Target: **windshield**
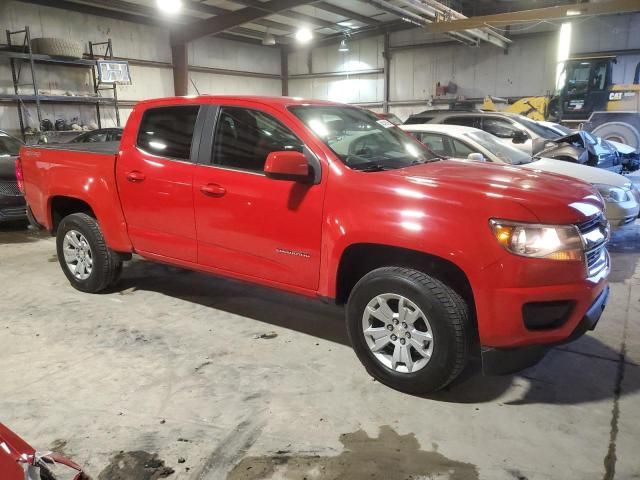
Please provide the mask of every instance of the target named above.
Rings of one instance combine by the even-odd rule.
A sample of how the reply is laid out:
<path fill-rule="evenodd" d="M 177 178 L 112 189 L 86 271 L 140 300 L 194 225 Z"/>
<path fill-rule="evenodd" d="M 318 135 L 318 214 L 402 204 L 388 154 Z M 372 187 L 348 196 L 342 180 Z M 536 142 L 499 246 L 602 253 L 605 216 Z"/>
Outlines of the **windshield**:
<path fill-rule="evenodd" d="M 383 170 L 400 168 L 441 159 L 425 146 L 386 120 L 377 118 L 374 114 L 358 108 L 343 106 L 292 106 L 289 110 L 300 119 L 336 154 L 345 165 L 356 170 Z"/>
<path fill-rule="evenodd" d="M 18 140 L 3 133 L 0 133 L 0 156 L 6 157 L 7 156 L 17 156 L 22 143 Z"/>
<path fill-rule="evenodd" d="M 550 128 L 540 124 L 537 122 L 526 117 L 519 115 L 512 116 L 513 120 L 514 120 L 535 133 L 539 136 L 551 140 L 559 139 L 562 135 Z"/>
<path fill-rule="evenodd" d="M 491 134 L 482 131 L 464 133 L 464 135 L 495 155 L 504 162 L 515 165 L 519 165 L 532 162 L 532 161 L 530 156 L 519 149 L 502 142 Z"/>

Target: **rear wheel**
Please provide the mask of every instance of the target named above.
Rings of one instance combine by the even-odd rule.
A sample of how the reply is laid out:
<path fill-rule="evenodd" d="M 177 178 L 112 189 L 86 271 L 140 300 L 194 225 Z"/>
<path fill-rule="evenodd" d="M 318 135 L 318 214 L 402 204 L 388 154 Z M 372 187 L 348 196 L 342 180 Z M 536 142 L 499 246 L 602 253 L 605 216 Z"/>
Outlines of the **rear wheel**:
<path fill-rule="evenodd" d="M 119 255 L 108 248 L 97 221 L 89 215 L 82 213 L 77 213 L 65 217 L 61 222 L 57 230 L 57 251 L 58 259 L 64 273 L 73 287 L 83 292 L 96 293 L 105 289 L 117 281 L 122 268 L 122 261 Z"/>
<path fill-rule="evenodd" d="M 350 296 L 347 307 L 347 323 L 350 340 L 357 355 L 369 373 L 382 383 L 400 391 L 416 394 L 434 392 L 444 387 L 457 377 L 467 363 L 472 335 L 467 306 L 463 299 L 447 285 L 419 271 L 397 267 L 385 267 L 373 271 L 363 277 L 355 286 Z"/>

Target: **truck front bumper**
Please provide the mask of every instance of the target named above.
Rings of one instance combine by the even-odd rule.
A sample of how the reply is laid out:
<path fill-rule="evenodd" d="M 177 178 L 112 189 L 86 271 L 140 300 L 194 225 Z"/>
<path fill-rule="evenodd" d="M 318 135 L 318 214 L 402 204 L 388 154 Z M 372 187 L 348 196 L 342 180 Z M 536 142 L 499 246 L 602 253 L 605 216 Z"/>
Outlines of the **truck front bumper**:
<path fill-rule="evenodd" d="M 607 285 L 593 302 L 572 332 L 565 340 L 549 344 L 536 344 L 513 348 L 481 347 L 482 368 L 485 375 L 506 375 L 519 371 L 537 364 L 553 346 L 570 342 L 584 335 L 587 331 L 594 330 L 605 308 L 609 295 L 609 286 Z"/>

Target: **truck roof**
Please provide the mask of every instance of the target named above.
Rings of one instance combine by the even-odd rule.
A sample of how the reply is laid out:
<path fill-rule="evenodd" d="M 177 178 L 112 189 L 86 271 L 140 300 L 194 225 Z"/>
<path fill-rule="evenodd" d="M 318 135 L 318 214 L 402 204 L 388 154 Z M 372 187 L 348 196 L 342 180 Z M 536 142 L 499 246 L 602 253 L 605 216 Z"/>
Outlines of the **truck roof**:
<path fill-rule="evenodd" d="M 147 106 L 156 104 L 161 105 L 173 104 L 188 103 L 224 103 L 229 100 L 252 103 L 258 103 L 283 107 L 294 105 L 345 105 L 340 103 L 321 100 L 307 99 L 299 97 L 267 96 L 231 95 L 190 95 L 192 96 L 170 97 L 142 100 L 138 104 Z"/>

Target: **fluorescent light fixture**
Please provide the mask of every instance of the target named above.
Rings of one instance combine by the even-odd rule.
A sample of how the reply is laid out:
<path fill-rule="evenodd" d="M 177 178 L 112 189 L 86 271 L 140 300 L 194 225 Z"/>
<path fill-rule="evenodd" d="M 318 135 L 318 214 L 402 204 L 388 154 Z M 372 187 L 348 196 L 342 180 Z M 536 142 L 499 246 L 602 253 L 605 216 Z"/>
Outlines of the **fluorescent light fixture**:
<path fill-rule="evenodd" d="M 156 4 L 159 10 L 165 13 L 170 14 L 176 14 L 180 12 L 182 8 L 182 0 L 156 0 Z"/>
<path fill-rule="evenodd" d="M 274 36 L 267 30 L 262 41 L 262 45 L 269 46 L 277 45 L 276 44 L 276 40 Z"/>
<path fill-rule="evenodd" d="M 313 37 L 313 35 L 310 29 L 306 27 L 302 27 L 296 32 L 295 37 L 298 42 L 303 43 L 308 43 Z"/>
<path fill-rule="evenodd" d="M 560 78 L 566 74 L 564 67 L 564 63 L 569 57 L 570 49 L 571 45 L 572 27 L 571 23 L 566 22 L 561 25 L 558 39 L 557 58 L 556 85 L 559 86 L 564 84 L 564 78 Z"/>
<path fill-rule="evenodd" d="M 582 14 L 583 12 L 582 10 L 576 9 L 569 9 L 566 11 L 566 15 L 569 16 L 577 16 Z"/>
<path fill-rule="evenodd" d="M 348 52 L 349 50 L 349 48 L 347 44 L 346 39 L 342 39 L 340 43 L 338 51 L 341 52 Z"/>

